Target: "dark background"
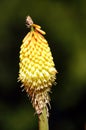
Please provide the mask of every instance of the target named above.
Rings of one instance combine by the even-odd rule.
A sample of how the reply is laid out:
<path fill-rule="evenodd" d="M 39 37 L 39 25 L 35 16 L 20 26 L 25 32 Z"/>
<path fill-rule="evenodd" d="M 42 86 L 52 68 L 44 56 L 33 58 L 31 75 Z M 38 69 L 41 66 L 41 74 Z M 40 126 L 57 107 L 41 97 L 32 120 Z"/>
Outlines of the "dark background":
<path fill-rule="evenodd" d="M 10 0 L 0 0 L 0 130 L 38 130 L 38 122 L 37 115 L 34 114 L 34 110 L 25 92 L 22 92 L 20 86 L 22 84 L 17 82 L 19 66 L 19 54 L 20 46 L 24 37 L 29 31 L 25 25 L 25 20 L 27 15 L 30 15 L 34 21 L 36 23 L 41 26 L 44 31 L 46 32 L 46 36 L 45 36 L 49 43 L 54 59 L 55 64 L 58 71 L 57 78 L 57 85 L 52 87 L 52 93 L 50 94 L 51 98 L 51 106 L 49 122 L 50 130 L 86 130 L 86 0 L 74 0 L 70 1 L 66 0 Z"/>

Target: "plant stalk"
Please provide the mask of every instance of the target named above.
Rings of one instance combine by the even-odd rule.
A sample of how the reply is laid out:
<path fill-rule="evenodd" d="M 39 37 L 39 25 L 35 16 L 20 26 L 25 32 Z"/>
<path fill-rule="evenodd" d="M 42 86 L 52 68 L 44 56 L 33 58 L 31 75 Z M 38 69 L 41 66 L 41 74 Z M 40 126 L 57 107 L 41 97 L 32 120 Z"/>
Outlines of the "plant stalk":
<path fill-rule="evenodd" d="M 47 112 L 46 108 L 44 108 L 42 113 L 39 115 L 38 114 L 39 120 L 39 130 L 49 130 L 48 121 Z"/>

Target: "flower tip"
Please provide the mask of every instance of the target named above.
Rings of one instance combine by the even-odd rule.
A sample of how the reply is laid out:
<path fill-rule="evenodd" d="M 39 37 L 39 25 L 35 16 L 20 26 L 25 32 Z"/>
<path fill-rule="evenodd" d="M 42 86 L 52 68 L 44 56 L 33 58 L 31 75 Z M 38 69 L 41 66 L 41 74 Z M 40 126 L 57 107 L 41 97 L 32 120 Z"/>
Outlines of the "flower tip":
<path fill-rule="evenodd" d="M 32 26 L 33 22 L 32 18 L 29 16 L 27 16 L 26 19 L 26 23 L 27 27 L 28 27 Z"/>

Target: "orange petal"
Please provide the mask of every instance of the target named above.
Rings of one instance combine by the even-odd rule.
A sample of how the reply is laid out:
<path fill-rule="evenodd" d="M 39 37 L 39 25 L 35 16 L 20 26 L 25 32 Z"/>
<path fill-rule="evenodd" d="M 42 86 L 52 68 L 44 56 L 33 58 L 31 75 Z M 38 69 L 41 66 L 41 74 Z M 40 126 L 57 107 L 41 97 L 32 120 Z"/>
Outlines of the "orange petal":
<path fill-rule="evenodd" d="M 33 27 L 41 29 L 40 28 L 42 27 L 36 24 L 32 24 Z"/>
<path fill-rule="evenodd" d="M 35 29 L 40 33 L 44 35 L 46 34 L 44 31 L 38 28 Z"/>

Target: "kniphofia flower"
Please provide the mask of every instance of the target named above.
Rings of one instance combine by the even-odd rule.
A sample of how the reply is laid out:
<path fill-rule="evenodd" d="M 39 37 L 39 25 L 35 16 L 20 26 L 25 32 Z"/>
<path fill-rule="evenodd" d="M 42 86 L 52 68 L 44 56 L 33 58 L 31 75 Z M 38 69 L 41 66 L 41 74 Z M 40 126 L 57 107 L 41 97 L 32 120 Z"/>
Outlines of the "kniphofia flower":
<path fill-rule="evenodd" d="M 40 26 L 33 23 L 33 22 L 29 15 L 26 20 L 27 26 L 31 28 L 31 31 L 27 34 L 23 40 L 23 42 L 20 48 L 20 55 L 19 72 L 19 78 L 17 78 L 21 81 L 22 85 L 26 91 L 29 96 L 30 96 L 32 104 L 35 109 L 37 114 L 43 113 L 42 112 L 43 108 L 46 107 L 48 111 L 48 109 L 47 104 L 48 106 L 50 101 L 49 94 L 50 90 L 53 83 L 55 83 L 56 76 L 57 70 L 56 72 L 55 66 L 52 55 L 50 49 L 50 48 L 47 41 L 44 37 L 45 32 L 43 30 L 42 31 Z"/>

